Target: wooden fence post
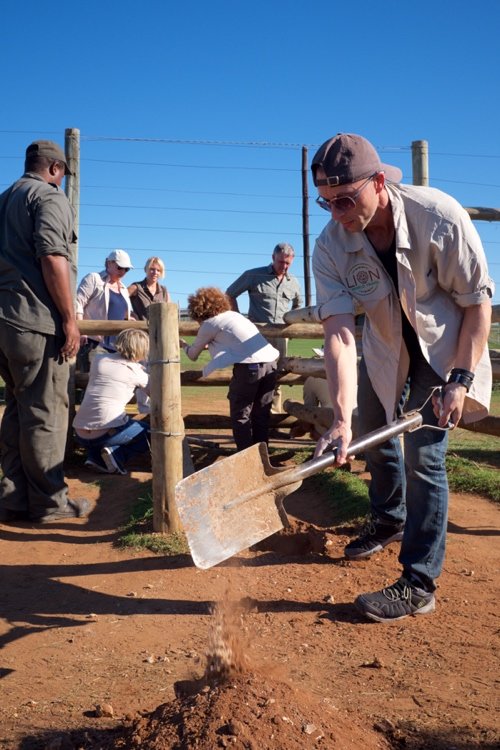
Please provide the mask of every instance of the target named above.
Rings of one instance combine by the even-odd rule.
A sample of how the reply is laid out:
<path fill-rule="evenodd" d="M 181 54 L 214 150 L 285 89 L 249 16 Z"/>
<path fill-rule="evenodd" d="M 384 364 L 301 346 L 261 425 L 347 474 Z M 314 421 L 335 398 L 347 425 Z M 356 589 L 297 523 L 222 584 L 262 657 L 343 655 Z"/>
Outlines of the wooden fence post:
<path fill-rule="evenodd" d="M 73 282 L 75 286 L 72 290 L 72 295 L 76 297 L 76 282 L 78 263 L 79 210 L 80 206 L 80 130 L 75 128 L 66 128 L 65 133 L 65 150 L 66 162 L 71 172 L 65 179 L 65 192 L 74 212 L 74 230 L 76 237 L 74 245 L 74 267 L 70 270 L 74 273 Z M 72 432 L 72 424 L 75 414 L 75 392 L 76 358 L 70 360 L 68 388 L 69 408 L 68 415 L 67 451 L 71 444 Z"/>
<path fill-rule="evenodd" d="M 413 185 L 428 186 L 429 184 L 428 151 L 428 142 L 425 140 L 418 140 L 411 143 L 412 151 L 412 158 L 413 180 Z"/>
<path fill-rule="evenodd" d="M 151 421 L 152 471 L 153 505 L 153 529 L 157 532 L 178 532 L 182 528 L 175 504 L 175 486 L 183 477 L 183 456 L 182 449 L 184 430 L 181 408 L 180 355 L 178 321 L 178 306 L 174 303 L 155 303 L 149 306 L 150 363 Z"/>

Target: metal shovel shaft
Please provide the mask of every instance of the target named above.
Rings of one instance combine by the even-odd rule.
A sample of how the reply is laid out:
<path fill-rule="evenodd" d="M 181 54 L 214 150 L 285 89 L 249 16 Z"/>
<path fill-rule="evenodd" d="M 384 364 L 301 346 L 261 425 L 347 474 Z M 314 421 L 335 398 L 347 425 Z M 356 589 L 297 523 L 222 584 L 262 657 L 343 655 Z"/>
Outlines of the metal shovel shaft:
<path fill-rule="evenodd" d="M 348 446 L 347 455 L 354 455 L 381 443 L 404 432 L 413 431 L 421 427 L 423 422 L 422 414 L 417 411 L 400 418 L 382 427 L 356 439 Z M 336 451 L 330 451 L 318 457 L 267 478 L 267 490 L 276 490 L 288 485 L 295 484 L 312 475 L 321 471 L 334 464 L 336 459 Z M 224 511 L 249 501 L 260 495 L 262 491 L 259 487 L 246 493 L 242 493 L 235 499 L 224 506 Z"/>

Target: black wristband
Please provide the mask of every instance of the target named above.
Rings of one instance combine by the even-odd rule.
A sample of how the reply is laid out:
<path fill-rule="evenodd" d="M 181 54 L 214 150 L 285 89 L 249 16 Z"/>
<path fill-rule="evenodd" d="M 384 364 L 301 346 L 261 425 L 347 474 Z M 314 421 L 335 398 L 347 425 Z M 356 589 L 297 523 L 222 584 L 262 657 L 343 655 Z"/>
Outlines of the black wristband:
<path fill-rule="evenodd" d="M 447 384 L 456 383 L 465 387 L 467 392 L 469 392 L 471 386 L 474 378 L 474 374 L 472 372 L 458 368 L 453 368 L 448 379 Z"/>
<path fill-rule="evenodd" d="M 474 378 L 474 373 L 465 369 L 459 368 L 452 368 L 450 375 L 458 374 L 463 375 L 470 379 L 472 381 Z"/>

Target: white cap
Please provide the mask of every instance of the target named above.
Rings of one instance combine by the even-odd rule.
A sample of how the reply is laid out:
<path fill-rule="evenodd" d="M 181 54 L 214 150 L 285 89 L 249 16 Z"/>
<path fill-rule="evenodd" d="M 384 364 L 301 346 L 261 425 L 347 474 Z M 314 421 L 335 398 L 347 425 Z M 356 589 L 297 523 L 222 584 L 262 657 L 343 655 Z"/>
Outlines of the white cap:
<path fill-rule="evenodd" d="M 127 252 L 121 249 L 114 250 L 107 256 L 106 260 L 113 261 L 122 268 L 133 268 L 133 265 L 129 256 Z"/>

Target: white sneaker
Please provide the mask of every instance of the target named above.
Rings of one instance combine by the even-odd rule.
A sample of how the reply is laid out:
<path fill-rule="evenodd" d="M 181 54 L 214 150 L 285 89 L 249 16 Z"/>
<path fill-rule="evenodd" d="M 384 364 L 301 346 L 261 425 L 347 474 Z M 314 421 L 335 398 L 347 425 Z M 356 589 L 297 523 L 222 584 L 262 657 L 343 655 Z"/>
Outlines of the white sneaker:
<path fill-rule="evenodd" d="M 109 473 L 119 474 L 122 475 L 126 475 L 127 471 L 119 464 L 113 454 L 112 448 L 108 447 L 103 447 L 101 451 L 101 457 L 103 461 L 108 469 Z"/>

